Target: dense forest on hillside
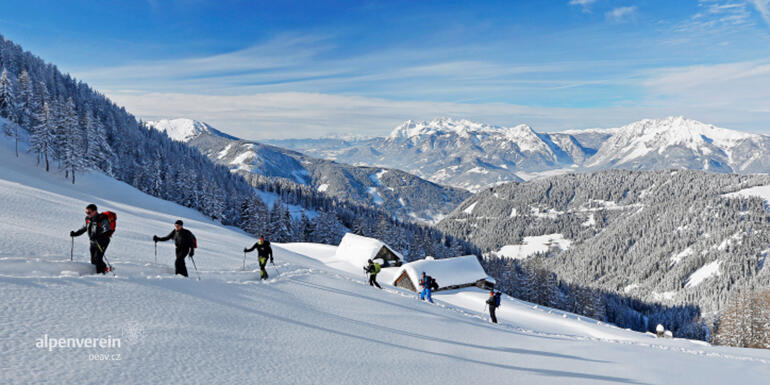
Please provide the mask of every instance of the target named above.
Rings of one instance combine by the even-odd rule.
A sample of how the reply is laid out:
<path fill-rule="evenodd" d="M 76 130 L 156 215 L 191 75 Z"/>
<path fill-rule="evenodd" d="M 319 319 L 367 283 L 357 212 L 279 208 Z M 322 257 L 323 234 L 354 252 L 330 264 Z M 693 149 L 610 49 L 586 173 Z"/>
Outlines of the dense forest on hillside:
<path fill-rule="evenodd" d="M 770 275 L 764 264 L 770 245 L 770 220 L 763 199 L 730 194 L 750 187 L 770 185 L 770 175 L 720 174 L 683 170 L 646 171 L 609 170 L 604 172 L 564 175 L 523 183 L 512 183 L 485 190 L 465 202 L 439 224 L 441 230 L 458 237 L 464 236 L 486 250 L 488 269 L 515 295 L 544 305 L 548 304 L 636 329 L 652 331 L 659 321 L 680 336 L 705 338 L 701 324 L 715 330 L 719 324 L 719 317 L 736 291 L 770 287 Z M 504 245 L 521 243 L 525 236 L 560 234 L 574 243 L 566 250 L 553 249 L 524 260 L 510 260 L 496 257 L 495 251 Z"/>

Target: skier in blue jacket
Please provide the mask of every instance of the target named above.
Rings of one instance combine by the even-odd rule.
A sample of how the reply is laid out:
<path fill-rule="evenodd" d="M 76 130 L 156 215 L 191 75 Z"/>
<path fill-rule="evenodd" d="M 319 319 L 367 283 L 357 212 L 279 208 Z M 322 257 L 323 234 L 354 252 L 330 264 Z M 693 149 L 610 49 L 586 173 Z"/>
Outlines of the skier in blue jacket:
<path fill-rule="evenodd" d="M 431 303 L 433 303 L 431 294 L 432 290 L 433 282 L 433 277 L 429 276 L 424 272 L 422 272 L 422 276 L 420 282 L 420 284 L 423 288 L 419 296 L 420 300 L 424 300 L 426 298 Z"/>

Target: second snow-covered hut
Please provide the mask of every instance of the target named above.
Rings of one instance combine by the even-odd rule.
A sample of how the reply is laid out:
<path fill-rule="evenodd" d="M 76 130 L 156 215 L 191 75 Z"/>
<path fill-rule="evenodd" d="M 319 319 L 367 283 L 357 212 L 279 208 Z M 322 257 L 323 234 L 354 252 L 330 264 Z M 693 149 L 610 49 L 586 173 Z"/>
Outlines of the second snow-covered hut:
<path fill-rule="evenodd" d="M 401 266 L 404 257 L 399 253 L 390 248 L 387 244 L 377 239 L 360 236 L 352 233 L 346 233 L 336 251 L 336 258 L 340 260 L 344 260 L 354 265 L 364 267 L 369 259 L 375 260 L 380 259 L 384 267 L 393 266 Z"/>
<path fill-rule="evenodd" d="M 448 290 L 474 286 L 485 289 L 492 289 L 495 283 L 494 279 L 488 276 L 474 254 L 460 257 L 437 259 L 430 257 L 405 264 L 396 273 L 393 285 L 413 291 L 418 291 L 420 279 L 423 272 L 434 278 L 439 286 L 439 290 Z"/>

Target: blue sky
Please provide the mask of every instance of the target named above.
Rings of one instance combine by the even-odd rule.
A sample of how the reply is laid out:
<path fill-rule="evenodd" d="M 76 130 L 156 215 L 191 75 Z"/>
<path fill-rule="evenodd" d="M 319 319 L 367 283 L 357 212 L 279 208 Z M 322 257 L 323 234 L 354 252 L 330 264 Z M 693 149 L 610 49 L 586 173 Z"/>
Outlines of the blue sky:
<path fill-rule="evenodd" d="M 770 0 L 631 1 L 627 0 L 495 1 L 307 1 L 209 1 L 205 0 L 147 1 L 27 1 L 5 1 L 0 4 L 0 33 L 103 92 L 141 118 L 188 117 L 206 121 L 223 130 L 245 138 L 309 137 L 333 134 L 383 135 L 405 119 L 425 120 L 440 116 L 467 118 L 500 125 L 526 123 L 541 131 L 622 125 L 641 118 L 682 115 L 730 128 L 770 134 Z"/>

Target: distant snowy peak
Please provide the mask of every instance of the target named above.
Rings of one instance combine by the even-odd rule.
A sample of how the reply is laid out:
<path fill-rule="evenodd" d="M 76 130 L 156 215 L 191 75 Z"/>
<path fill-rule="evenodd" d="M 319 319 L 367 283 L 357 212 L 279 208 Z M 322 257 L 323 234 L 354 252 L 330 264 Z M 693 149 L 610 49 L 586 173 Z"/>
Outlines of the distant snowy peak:
<path fill-rule="evenodd" d="M 164 132 L 172 139 L 181 142 L 187 142 L 204 134 L 214 135 L 233 140 L 238 140 L 238 138 L 225 134 L 215 129 L 206 123 L 190 119 L 181 118 L 177 119 L 166 119 L 155 121 L 150 121 L 146 123 L 158 131 Z"/>
<path fill-rule="evenodd" d="M 528 126 L 524 124 L 509 128 L 490 125 L 463 119 L 458 120 L 450 118 L 437 118 L 429 122 L 425 121 L 420 122 L 409 120 L 395 128 L 388 137 L 390 140 L 409 138 L 422 137 L 436 135 L 450 135 L 454 134 L 463 138 L 468 138 L 472 136 L 496 134 L 505 136 L 513 139 L 523 137 L 537 137 L 536 133 Z"/>
<path fill-rule="evenodd" d="M 613 166 L 652 169 L 664 167 L 699 169 L 728 172 L 743 171 L 764 163 L 762 151 L 769 138 L 765 136 L 726 129 L 679 116 L 660 119 L 649 119 L 641 120 L 613 130 L 613 134 L 601 145 L 596 154 L 584 166 L 591 168 Z M 753 152 L 752 157 L 745 157 L 743 152 Z"/>
<path fill-rule="evenodd" d="M 759 138 L 760 135 L 742 132 L 721 128 L 683 117 L 679 116 L 662 119 L 646 119 L 638 121 L 614 130 L 616 137 L 632 139 L 666 145 L 711 143 L 717 145 L 730 145 L 742 140 Z"/>
<path fill-rule="evenodd" d="M 447 139 L 456 146 L 465 144 L 471 146 L 506 146 L 514 148 L 520 152 L 533 152 L 545 154 L 549 157 L 554 158 L 553 148 L 555 144 L 549 135 L 536 133 L 529 125 L 522 124 L 511 127 L 504 127 L 475 122 L 465 119 L 457 120 L 449 118 L 438 118 L 428 122 L 418 122 L 410 120 L 402 124 L 392 131 L 387 140 L 391 142 L 401 142 L 410 141 L 415 144 L 434 139 Z"/>

